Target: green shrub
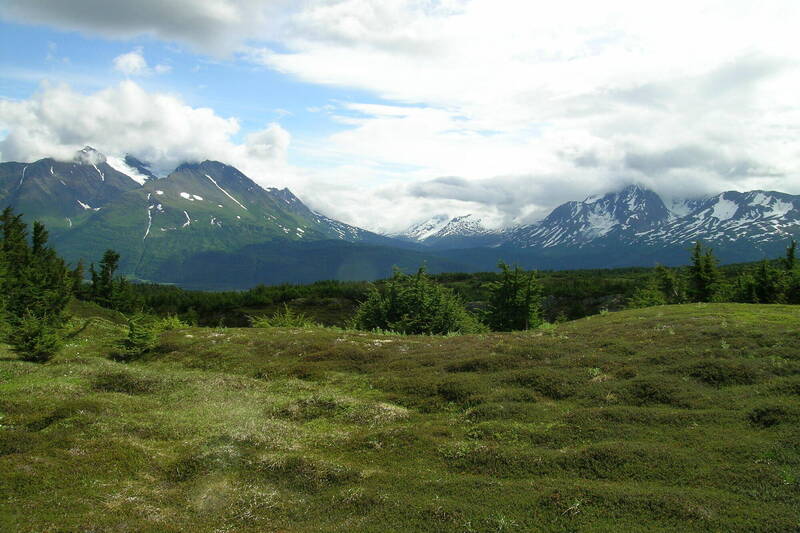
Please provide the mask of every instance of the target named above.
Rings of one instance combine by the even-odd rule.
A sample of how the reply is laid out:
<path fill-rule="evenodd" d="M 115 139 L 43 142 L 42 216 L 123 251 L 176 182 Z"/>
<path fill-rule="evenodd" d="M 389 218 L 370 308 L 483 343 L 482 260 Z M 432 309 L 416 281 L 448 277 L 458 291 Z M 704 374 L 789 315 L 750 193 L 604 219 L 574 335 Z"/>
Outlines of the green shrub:
<path fill-rule="evenodd" d="M 437 390 L 438 394 L 448 402 L 458 403 L 462 403 L 468 400 L 474 393 L 474 389 L 464 382 L 455 380 L 447 380 L 439 383 Z"/>
<path fill-rule="evenodd" d="M 120 345 L 122 352 L 117 354 L 117 359 L 124 360 L 129 360 L 145 353 L 151 350 L 156 346 L 160 332 L 159 321 L 151 316 L 140 314 L 136 314 L 129 318 L 128 323 L 129 330 L 127 338 L 122 341 Z"/>
<path fill-rule="evenodd" d="M 465 308 L 452 291 L 434 282 L 426 273 L 424 268 L 420 268 L 415 276 L 406 275 L 396 269 L 391 279 L 387 282 L 383 293 L 373 290 L 367 299 L 357 310 L 353 320 L 356 328 L 367 330 L 387 330 L 407 334 L 442 335 L 453 333 L 476 333 L 486 330 Z"/>
<path fill-rule="evenodd" d="M 56 327 L 51 321 L 44 318 L 39 318 L 30 313 L 26 313 L 17 323 L 8 336 L 8 341 L 14 351 L 24 360 L 34 362 L 45 362 L 52 358 L 60 349 L 63 342 L 59 332 L 60 328 Z"/>
<path fill-rule="evenodd" d="M 345 484 L 355 481 L 360 477 L 358 472 L 344 465 L 300 455 L 288 455 L 290 456 L 267 457 L 254 464 L 256 472 L 278 480 L 282 480 L 301 489 L 313 491 L 322 489 L 326 487 Z"/>
<path fill-rule="evenodd" d="M 520 362 L 518 358 L 500 355 L 491 355 L 489 356 L 480 356 L 465 360 L 452 363 L 446 366 L 447 372 L 468 372 L 491 371 L 513 368 L 519 366 Z"/>
<path fill-rule="evenodd" d="M 574 384 L 570 378 L 550 370 L 540 369 L 535 369 L 516 372 L 509 379 L 509 381 L 532 389 L 543 396 L 553 399 L 562 399 L 570 397 L 574 395 L 576 390 Z"/>
<path fill-rule="evenodd" d="M 168 331 L 186 328 L 190 326 L 176 315 L 168 315 L 160 319 L 157 324 L 157 328 L 161 331 Z"/>
<path fill-rule="evenodd" d="M 304 328 L 318 326 L 311 318 L 302 313 L 293 310 L 284 302 L 283 308 L 276 311 L 271 317 L 261 316 L 250 317 L 251 326 L 258 328 L 283 327 Z"/>

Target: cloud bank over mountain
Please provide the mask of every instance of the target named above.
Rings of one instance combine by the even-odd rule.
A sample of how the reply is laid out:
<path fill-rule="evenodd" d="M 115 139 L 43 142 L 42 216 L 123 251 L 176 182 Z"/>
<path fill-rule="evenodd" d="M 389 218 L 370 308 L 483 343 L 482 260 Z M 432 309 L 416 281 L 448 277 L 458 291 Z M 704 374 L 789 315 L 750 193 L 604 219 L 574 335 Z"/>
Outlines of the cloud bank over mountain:
<path fill-rule="evenodd" d="M 0 150 L 3 160 L 30 161 L 46 157 L 71 160 L 76 150 L 88 145 L 96 147 L 102 152 L 114 156 L 130 154 L 151 164 L 156 172 L 166 174 L 181 163 L 215 159 L 236 164 L 254 175 L 268 178 L 287 175 L 286 153 L 290 142 L 290 134 L 277 124 L 270 124 L 265 129 L 247 134 L 241 143 L 233 139 L 241 131 L 238 119 L 218 116 L 211 108 L 192 108 L 175 95 L 149 92 L 133 81 L 124 81 L 118 85 L 87 95 L 77 93 L 65 85 L 43 87 L 41 91 L 26 101 L 0 101 L 0 124 L 10 132 L 0 143 Z"/>
<path fill-rule="evenodd" d="M 222 118 L 210 108 L 186 106 L 178 96 L 148 92 L 134 85 L 119 85 L 91 95 L 79 95 L 63 87 L 48 87 L 26 102 L 2 103 L 0 121 L 10 133 L 0 146 L 4 159 L 78 143 L 76 130 L 63 118 L 64 102 L 82 100 L 87 117 L 70 117 L 113 144 L 164 165 L 182 158 L 214 157 L 294 187 L 312 206 L 348 222 L 379 230 L 401 229 L 395 221 L 410 210 L 419 219 L 442 212 L 452 215 L 474 212 L 503 223 L 534 220 L 565 199 L 610 191 L 625 183 L 641 183 L 667 196 L 759 189 L 800 192 L 799 103 L 800 56 L 795 37 L 800 18 L 794 1 L 713 1 L 658 4 L 624 1 L 598 3 L 571 0 L 547 5 L 529 2 L 388 0 L 155 2 L 147 1 L 118 9 L 102 9 L 98 0 L 24 2 L 11 0 L 1 9 L 3 18 L 127 40 L 142 35 L 184 45 L 191 52 L 254 68 L 265 68 L 314 87 L 353 89 L 353 95 L 312 111 L 337 127 L 323 135 L 299 139 L 278 124 L 243 131 L 241 117 Z M 312 167 L 290 165 L 293 154 L 320 162 Z M 129 56 L 131 74 L 146 68 Z M 142 131 L 106 132 L 114 126 Z M 128 109 L 143 113 L 137 123 Z M 119 105 L 128 98 L 137 107 Z"/>

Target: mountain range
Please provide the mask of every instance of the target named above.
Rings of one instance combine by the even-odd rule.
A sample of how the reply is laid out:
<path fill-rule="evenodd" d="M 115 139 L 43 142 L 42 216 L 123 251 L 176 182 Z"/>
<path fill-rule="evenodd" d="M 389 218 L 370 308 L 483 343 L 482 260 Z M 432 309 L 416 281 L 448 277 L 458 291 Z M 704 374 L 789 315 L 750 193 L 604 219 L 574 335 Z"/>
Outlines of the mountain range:
<path fill-rule="evenodd" d="M 109 158 L 87 146 L 69 162 L 46 158 L 32 163 L 0 162 L 0 204 L 46 224 L 55 248 L 70 261 L 96 261 L 108 247 L 123 255 L 119 271 L 135 279 L 207 289 L 245 288 L 258 283 L 307 282 L 322 279 L 373 279 L 388 276 L 393 265 L 410 270 L 425 262 L 431 271 L 493 270 L 499 258 L 530 268 L 588 268 L 685 263 L 687 247 L 697 239 L 711 244 L 724 262 L 745 261 L 780 255 L 790 239 L 800 235 L 800 197 L 772 191 L 726 192 L 711 197 L 665 202 L 654 192 L 635 185 L 605 195 L 562 204 L 537 223 L 501 229 L 488 229 L 476 215 L 468 214 L 452 218 L 441 215 L 414 224 L 399 234 L 381 235 L 332 219 L 309 208 L 288 189 L 264 188 L 232 166 L 213 161 L 182 164 L 167 176 L 159 179 L 145 163 L 133 157 Z"/>

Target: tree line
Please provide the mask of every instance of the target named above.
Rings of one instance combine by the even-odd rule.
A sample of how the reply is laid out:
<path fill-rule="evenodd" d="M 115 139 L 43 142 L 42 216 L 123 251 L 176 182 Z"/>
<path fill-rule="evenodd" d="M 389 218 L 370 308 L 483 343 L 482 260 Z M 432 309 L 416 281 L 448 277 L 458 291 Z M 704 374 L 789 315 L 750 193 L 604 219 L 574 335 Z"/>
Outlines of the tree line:
<path fill-rule="evenodd" d="M 71 269 L 48 244 L 48 232 L 40 222 L 33 222 L 31 235 L 21 217 L 7 207 L 1 216 L 2 242 L 0 254 L 0 335 L 23 359 L 46 362 L 61 347 L 68 318 L 65 307 L 73 297 L 119 311 L 130 317 L 131 342 L 137 350 L 154 339 L 151 321 L 143 311 L 168 317 L 167 322 L 179 324 L 178 313 L 192 324 L 200 313 L 222 308 L 253 307 L 289 302 L 299 299 L 349 298 L 360 303 L 349 324 L 357 329 L 390 331 L 407 334 L 442 334 L 524 330 L 537 327 L 543 323 L 543 285 L 537 272 L 498 262 L 498 273 L 429 275 L 423 267 L 413 274 L 406 274 L 396 269 L 390 278 L 376 284 L 332 281 L 323 281 L 308 285 L 257 286 L 246 292 L 219 292 L 187 291 L 174 287 L 132 283 L 116 274 L 121 256 L 113 250 L 106 251 L 97 265 L 90 264 L 87 284 L 82 261 Z M 734 277 L 723 275 L 712 249 L 697 241 L 691 251 L 691 265 L 682 268 L 657 267 L 633 292 L 626 305 L 631 308 L 692 302 L 800 303 L 800 270 L 796 256 L 796 242 L 792 241 L 781 261 L 767 261 L 739 270 Z M 484 306 L 469 309 L 457 288 L 459 283 L 484 297 Z M 570 286 L 590 295 L 593 278 L 583 273 Z M 629 287 L 630 280 L 605 280 L 611 286 Z M 648 270 L 630 269 L 638 281 Z"/>
<path fill-rule="evenodd" d="M 684 268 L 669 268 L 659 265 L 645 286 L 638 288 L 628 302 L 628 307 L 636 308 L 660 305 L 694 302 L 726 302 L 775 304 L 773 303 L 800 304 L 800 268 L 796 257 L 797 243 L 793 240 L 787 248 L 785 256 L 777 261 L 764 260 L 741 270 L 733 277 L 725 277 L 718 266 L 718 261 L 713 253 L 713 249 L 697 241 L 691 251 L 691 264 Z"/>
<path fill-rule="evenodd" d="M 93 263 L 90 267 L 91 283 L 84 283 L 84 267 L 81 261 L 72 269 L 48 244 L 49 236 L 44 224 L 34 221 L 31 234 L 21 215 L 15 214 L 12 208 L 6 208 L 0 216 L 0 228 L 2 240 L 0 244 L 0 337 L 23 359 L 36 362 L 44 362 L 51 358 L 62 346 L 69 317 L 65 311 L 71 298 L 76 297 L 124 312 L 133 312 L 139 303 L 130 283 L 115 274 L 120 256 L 110 249 L 106 252 L 96 268 Z"/>

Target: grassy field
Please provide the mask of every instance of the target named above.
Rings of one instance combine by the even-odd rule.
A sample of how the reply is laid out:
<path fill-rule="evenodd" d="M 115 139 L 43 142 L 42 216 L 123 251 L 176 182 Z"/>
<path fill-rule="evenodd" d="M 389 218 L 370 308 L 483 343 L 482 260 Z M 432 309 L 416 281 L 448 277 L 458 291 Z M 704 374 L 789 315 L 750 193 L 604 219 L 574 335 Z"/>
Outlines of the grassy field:
<path fill-rule="evenodd" d="M 676 531 L 800 531 L 800 311 L 797 307 L 724 304 L 696 304 L 609 313 L 524 333 L 452 337 L 407 337 L 328 329 L 254 329 L 192 328 L 164 333 L 157 351 L 126 365 L 107 358 L 126 330 L 119 316 L 84 304 L 74 308 L 74 332 L 62 354 L 46 365 L 22 362 L 0 347 L 0 531 L 214 531 Z"/>

